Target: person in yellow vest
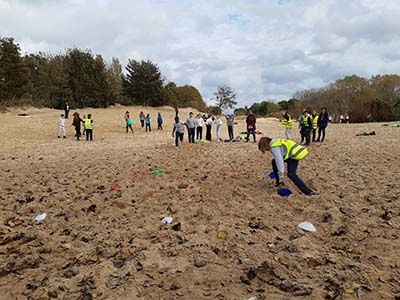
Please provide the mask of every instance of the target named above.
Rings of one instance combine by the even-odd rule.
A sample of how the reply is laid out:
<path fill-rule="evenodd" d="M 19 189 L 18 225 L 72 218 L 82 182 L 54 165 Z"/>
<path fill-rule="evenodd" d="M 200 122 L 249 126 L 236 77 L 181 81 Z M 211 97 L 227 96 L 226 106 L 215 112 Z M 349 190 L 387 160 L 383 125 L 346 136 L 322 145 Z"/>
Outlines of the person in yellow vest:
<path fill-rule="evenodd" d="M 313 121 L 312 139 L 312 142 L 315 142 L 316 140 L 317 130 L 318 126 L 318 122 L 319 116 L 315 110 L 314 110 L 312 115 Z"/>
<path fill-rule="evenodd" d="M 303 132 L 305 139 L 305 146 L 309 146 L 311 141 L 311 132 L 313 128 L 313 121 L 312 117 L 309 113 L 308 111 L 304 111 L 303 116 L 304 114 L 303 125 Z"/>
<path fill-rule="evenodd" d="M 296 144 L 294 141 L 289 140 L 265 137 L 262 137 L 259 142 L 258 147 L 261 152 L 264 153 L 270 150 L 273 156 L 272 165 L 273 170 L 275 174 L 276 182 L 276 187 L 285 185 L 283 179 L 284 181 L 285 168 L 283 163 L 287 163 L 287 174 L 289 178 L 300 190 L 304 195 L 312 196 L 316 194 L 297 176 L 297 171 L 299 160 L 303 159 L 308 153 L 307 149 L 304 146 Z"/>
<path fill-rule="evenodd" d="M 86 133 L 86 141 L 92 141 L 93 139 L 93 122 L 91 114 L 88 114 L 87 117 L 84 122 L 84 125 Z"/>
<path fill-rule="evenodd" d="M 291 139 L 291 135 L 290 134 L 291 130 L 293 127 L 293 121 L 291 117 L 291 116 L 287 110 L 283 116 L 282 122 L 282 126 L 285 128 L 285 133 L 286 139 Z"/>

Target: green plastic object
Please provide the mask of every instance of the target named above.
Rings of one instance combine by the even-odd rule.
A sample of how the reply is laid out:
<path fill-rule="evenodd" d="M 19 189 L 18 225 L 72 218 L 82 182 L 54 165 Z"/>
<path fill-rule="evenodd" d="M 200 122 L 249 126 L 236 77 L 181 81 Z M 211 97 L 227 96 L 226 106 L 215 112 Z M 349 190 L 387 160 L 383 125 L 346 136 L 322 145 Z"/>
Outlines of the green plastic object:
<path fill-rule="evenodd" d="M 161 174 L 165 172 L 165 170 L 158 168 L 152 172 L 155 174 Z"/>

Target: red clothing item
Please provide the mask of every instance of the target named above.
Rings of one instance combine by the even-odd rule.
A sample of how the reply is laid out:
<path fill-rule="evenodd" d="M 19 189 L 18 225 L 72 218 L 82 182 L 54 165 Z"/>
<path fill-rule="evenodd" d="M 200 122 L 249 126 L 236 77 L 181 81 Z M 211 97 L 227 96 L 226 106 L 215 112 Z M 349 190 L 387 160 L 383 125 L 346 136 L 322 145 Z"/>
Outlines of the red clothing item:
<path fill-rule="evenodd" d="M 256 116 L 253 114 L 249 114 L 246 119 L 247 129 L 247 130 L 251 129 L 252 130 L 256 130 Z"/>

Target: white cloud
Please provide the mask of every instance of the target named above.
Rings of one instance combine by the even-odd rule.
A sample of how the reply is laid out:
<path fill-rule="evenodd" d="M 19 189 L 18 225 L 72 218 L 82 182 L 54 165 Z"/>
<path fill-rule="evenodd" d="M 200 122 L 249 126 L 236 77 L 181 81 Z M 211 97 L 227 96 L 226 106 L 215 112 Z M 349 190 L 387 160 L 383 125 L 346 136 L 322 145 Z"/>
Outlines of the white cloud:
<path fill-rule="evenodd" d="M 348 74 L 367 76 L 379 73 L 395 73 L 400 68 L 400 56 L 398 52 L 400 45 L 400 3 L 396 0 L 377 1 L 371 0 L 304 0 L 300 1 L 284 0 L 267 1 L 259 0 L 238 0 L 227 2 L 212 0 L 201 1 L 187 0 L 116 1 L 106 0 L 61 0 L 57 1 L 43 0 L 0 0 L 0 36 L 13 36 L 24 52 L 59 52 L 74 46 L 101 54 L 107 59 L 118 57 L 123 65 L 130 59 L 151 59 L 160 66 L 162 74 L 179 85 L 192 84 L 198 88 L 206 100 L 212 97 L 218 85 L 227 84 L 236 89 L 239 105 L 248 105 L 254 102 L 274 98 L 278 100 L 288 98 L 298 89 L 317 88 Z"/>

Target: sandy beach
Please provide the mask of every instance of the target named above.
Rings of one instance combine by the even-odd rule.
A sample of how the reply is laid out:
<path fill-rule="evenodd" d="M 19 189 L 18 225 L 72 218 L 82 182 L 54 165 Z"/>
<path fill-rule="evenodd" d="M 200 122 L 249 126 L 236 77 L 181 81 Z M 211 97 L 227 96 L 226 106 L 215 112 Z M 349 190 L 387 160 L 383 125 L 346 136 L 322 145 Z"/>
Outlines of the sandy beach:
<path fill-rule="evenodd" d="M 67 139 L 57 139 L 59 110 L 43 109 L 13 110 L 0 114 L 0 299 L 8 300 L 21 299 L 166 299 L 252 299 L 400 299 L 400 128 L 392 128 L 393 123 L 329 124 L 325 143 L 311 144 L 308 156 L 300 162 L 298 175 L 319 194 L 313 197 L 303 196 L 290 181 L 286 181 L 293 194 L 287 198 L 279 196 L 272 180 L 261 175 L 271 172 L 271 154 L 262 154 L 253 142 L 223 143 L 215 141 L 215 127 L 211 143 L 188 144 L 186 132 L 182 147 L 176 149 L 171 133 L 175 114 L 173 108 L 119 107 L 79 110 L 80 115 L 91 113 L 94 121 L 93 142 L 75 141 L 71 117 L 67 121 Z M 284 131 L 277 119 L 258 119 L 256 128 L 271 137 L 284 137 Z M 152 133 L 146 133 L 139 125 L 138 115 L 141 110 L 152 115 Z M 124 114 L 128 109 L 133 117 L 134 134 L 125 133 Z M 296 226 L 302 221 L 309 221 L 317 228 L 316 232 L 306 232 Z M 157 131 L 157 112 L 161 112 L 164 119 L 164 131 Z M 235 135 L 246 128 L 242 118 L 235 127 Z M 46 213 L 46 218 L 39 223 L 34 220 L 39 213 Z M 357 133 L 375 131 L 376 136 L 356 136 Z M 299 142 L 298 129 L 292 129 L 293 140 Z M 162 224 L 163 217 L 173 217 L 172 224 Z M 182 109 L 179 115 L 186 119 L 190 109 Z M 226 122 L 223 118 L 223 137 L 227 138 Z M 31 113 L 30 117 L 17 117 L 20 112 Z M 158 175 L 156 169 L 166 170 Z"/>

